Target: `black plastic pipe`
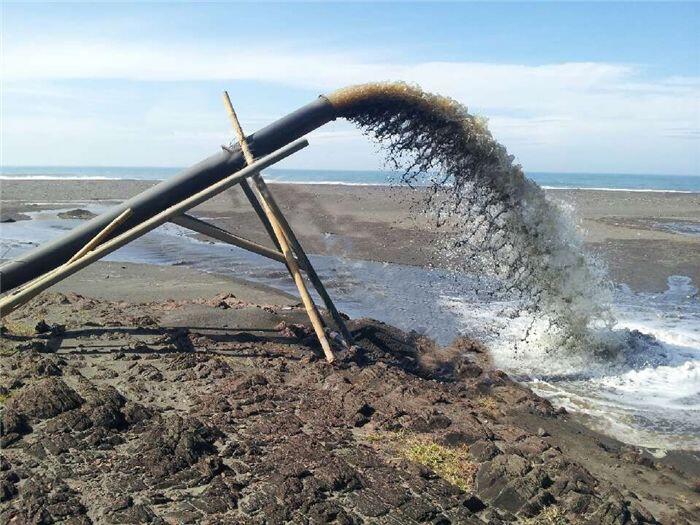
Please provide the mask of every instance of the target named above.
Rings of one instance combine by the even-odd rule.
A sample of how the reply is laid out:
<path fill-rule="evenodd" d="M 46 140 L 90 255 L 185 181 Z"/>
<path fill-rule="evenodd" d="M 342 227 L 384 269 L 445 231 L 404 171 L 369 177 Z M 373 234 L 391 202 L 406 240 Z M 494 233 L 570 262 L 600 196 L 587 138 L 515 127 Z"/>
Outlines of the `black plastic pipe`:
<path fill-rule="evenodd" d="M 72 230 L 65 235 L 51 242 L 36 248 L 0 266 L 0 294 L 22 285 L 64 263 L 127 208 L 131 208 L 133 215 L 111 234 L 109 238 L 113 238 L 158 213 L 243 168 L 246 163 L 239 149 L 235 148 L 232 152 L 222 151 L 183 171 L 173 178 L 166 180 Z M 246 138 L 256 158 L 269 154 L 336 118 L 336 110 L 324 96 L 273 123 Z"/>

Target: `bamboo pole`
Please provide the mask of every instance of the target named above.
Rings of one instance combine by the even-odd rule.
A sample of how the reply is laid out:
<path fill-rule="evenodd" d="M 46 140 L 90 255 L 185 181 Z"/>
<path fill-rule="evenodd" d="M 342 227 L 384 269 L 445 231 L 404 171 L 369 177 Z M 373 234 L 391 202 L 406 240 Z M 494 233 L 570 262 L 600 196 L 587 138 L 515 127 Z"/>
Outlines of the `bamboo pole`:
<path fill-rule="evenodd" d="M 309 279 L 317 291 L 334 320 L 344 339 L 346 347 L 353 343 L 353 337 L 322 282 L 281 210 L 277 204 L 261 175 L 259 173 L 253 176 L 255 192 L 245 180 L 241 185 L 243 190 L 251 204 L 260 218 L 277 248 L 281 249 L 267 214 L 262 210 L 258 199 L 265 200 L 270 209 L 272 215 L 276 217 L 289 245 L 296 256 L 299 266 L 306 272 Z M 226 90 L 223 96 L 225 104 L 245 158 L 253 158 L 234 109 Z"/>
<path fill-rule="evenodd" d="M 280 225 L 289 243 L 297 256 L 299 264 L 306 272 L 309 279 L 315 287 L 337 325 L 347 345 L 353 343 L 353 337 L 345 324 L 344 320 L 336 308 L 326 289 L 290 226 L 262 177 L 258 174 L 253 176 L 253 180 L 259 193 L 263 195 L 274 214 L 278 217 Z"/>
<path fill-rule="evenodd" d="M 241 183 L 241 188 L 242 188 L 251 205 L 260 219 L 274 244 L 279 251 L 280 247 L 271 224 L 268 218 L 258 200 L 254 191 L 251 187 L 247 180 Z"/>
<path fill-rule="evenodd" d="M 257 195 L 272 227 L 282 252 L 285 257 L 288 268 L 299 291 L 301 298 L 318 339 L 324 352 L 327 361 L 331 363 L 336 359 L 326 336 L 322 319 L 310 295 L 302 277 L 298 264 L 290 248 L 286 238 L 277 218 L 262 195 Z M 223 99 L 246 162 L 251 165 L 254 160 L 241 126 L 231 102 L 228 93 L 224 90 Z"/>
<path fill-rule="evenodd" d="M 271 249 L 244 238 L 231 233 L 226 230 L 213 225 L 187 214 L 182 214 L 171 219 L 171 222 L 185 228 L 235 246 L 239 247 L 257 254 L 282 263 L 287 263 L 282 253 Z"/>
<path fill-rule="evenodd" d="M 260 170 L 265 168 L 308 146 L 308 141 L 302 139 L 292 143 L 261 159 L 199 192 L 168 208 L 112 239 L 107 241 L 73 262 L 62 266 L 58 271 L 45 275 L 17 293 L 0 299 L 0 316 L 4 316 L 37 295 L 42 291 L 63 279 L 148 232 L 169 221 L 172 217 L 180 214 L 196 206 L 236 184 Z"/>
<path fill-rule="evenodd" d="M 265 215 L 268 219 L 267 221 L 261 219 L 269 233 L 269 222 L 276 221 L 278 226 L 291 249 L 298 259 L 298 263 L 306 272 L 309 279 L 316 289 L 342 334 L 347 346 L 353 342 L 353 338 L 344 321 L 333 302 L 290 226 L 273 197 L 259 172 L 252 177 L 257 193 L 253 192 L 246 181 L 243 190 L 256 211 L 260 215 L 256 201 L 260 200 L 266 208 Z M 224 90 L 223 99 L 242 151 L 247 162 L 252 162 L 253 157 L 239 121 L 230 100 L 228 93 Z M 280 247 L 276 234 L 272 237 L 276 245 Z"/>
<path fill-rule="evenodd" d="M 14 295 L 18 294 L 28 287 L 41 280 L 45 279 L 50 275 L 58 271 L 66 265 L 79 259 L 99 244 L 117 227 L 127 219 L 134 212 L 129 208 L 125 210 L 112 221 L 75 254 L 65 263 L 55 268 L 31 281 L 22 287 L 10 293 L 10 295 Z"/>
<path fill-rule="evenodd" d="M 68 260 L 66 264 L 71 263 L 80 258 L 97 246 L 105 239 L 120 225 L 133 214 L 132 208 L 127 208 L 111 222 L 80 250 L 72 257 Z"/>

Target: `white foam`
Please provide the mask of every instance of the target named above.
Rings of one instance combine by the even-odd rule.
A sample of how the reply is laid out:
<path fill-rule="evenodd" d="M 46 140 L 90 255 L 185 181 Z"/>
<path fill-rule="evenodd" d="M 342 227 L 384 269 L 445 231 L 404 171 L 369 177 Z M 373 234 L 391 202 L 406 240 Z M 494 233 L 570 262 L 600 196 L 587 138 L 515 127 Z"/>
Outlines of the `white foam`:
<path fill-rule="evenodd" d="M 699 191 L 685 190 L 662 189 L 630 188 L 620 188 L 598 187 L 559 186 L 552 186 L 542 185 L 541 187 L 546 190 L 566 190 L 589 191 L 598 191 L 621 192 L 630 192 L 653 193 L 678 193 L 689 194 L 700 193 Z"/>
<path fill-rule="evenodd" d="M 64 176 L 48 175 L 20 175 L 12 176 L 0 175 L 0 180 L 11 180 L 24 181 L 28 180 L 53 181 L 92 180 L 138 180 L 131 178 L 123 178 L 100 176 L 84 176 L 68 175 Z"/>
<path fill-rule="evenodd" d="M 697 289 L 689 277 L 673 276 L 668 279 L 668 289 L 662 294 L 634 294 L 626 287 L 620 287 L 614 296 L 613 309 L 618 321 L 613 331 L 600 329 L 597 336 L 620 342 L 620 352 L 612 355 L 601 355 L 587 351 L 567 352 L 550 348 L 551 341 L 547 321 L 523 316 L 508 319 L 508 303 L 486 302 L 476 303 L 465 297 L 443 297 L 443 301 L 461 317 L 464 331 L 485 341 L 491 352 L 494 364 L 522 380 L 529 381 L 535 391 L 568 410 L 589 416 L 594 427 L 631 444 L 651 447 L 700 449 L 700 303 Z M 521 337 L 531 324 L 530 336 L 525 341 Z"/>

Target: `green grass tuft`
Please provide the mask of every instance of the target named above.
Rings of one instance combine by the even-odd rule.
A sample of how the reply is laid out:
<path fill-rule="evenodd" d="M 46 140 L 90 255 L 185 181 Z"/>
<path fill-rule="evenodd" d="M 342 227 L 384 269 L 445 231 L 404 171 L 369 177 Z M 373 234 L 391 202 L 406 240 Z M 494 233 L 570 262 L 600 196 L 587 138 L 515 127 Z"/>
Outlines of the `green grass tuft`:
<path fill-rule="evenodd" d="M 453 448 L 443 446 L 432 441 L 411 436 L 400 448 L 401 454 L 408 459 L 425 466 L 450 483 L 455 485 L 464 491 L 472 490 L 476 466 L 473 462 L 465 445 Z"/>
<path fill-rule="evenodd" d="M 565 513 L 561 509 L 555 505 L 553 505 L 546 508 L 536 516 L 532 518 L 528 518 L 522 522 L 526 525 L 567 525 L 571 522 L 566 517 Z"/>

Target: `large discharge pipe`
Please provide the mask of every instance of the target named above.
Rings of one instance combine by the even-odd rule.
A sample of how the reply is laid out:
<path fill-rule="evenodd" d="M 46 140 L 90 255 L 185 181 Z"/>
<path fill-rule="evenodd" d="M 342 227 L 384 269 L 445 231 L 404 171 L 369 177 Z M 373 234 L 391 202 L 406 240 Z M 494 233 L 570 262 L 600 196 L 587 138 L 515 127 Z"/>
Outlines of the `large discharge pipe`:
<path fill-rule="evenodd" d="M 0 266 L 0 294 L 22 285 L 68 261 L 71 257 L 126 209 L 130 208 L 133 214 L 108 237 L 113 238 L 175 204 L 189 197 L 241 169 L 247 164 L 239 149 L 235 148 L 232 152 L 222 151 L 145 191 L 78 227 L 58 239 L 34 249 Z M 313 102 L 276 121 L 248 137 L 248 142 L 253 154 L 257 158 L 271 153 L 336 118 L 336 110 L 326 97 L 321 96 Z"/>

